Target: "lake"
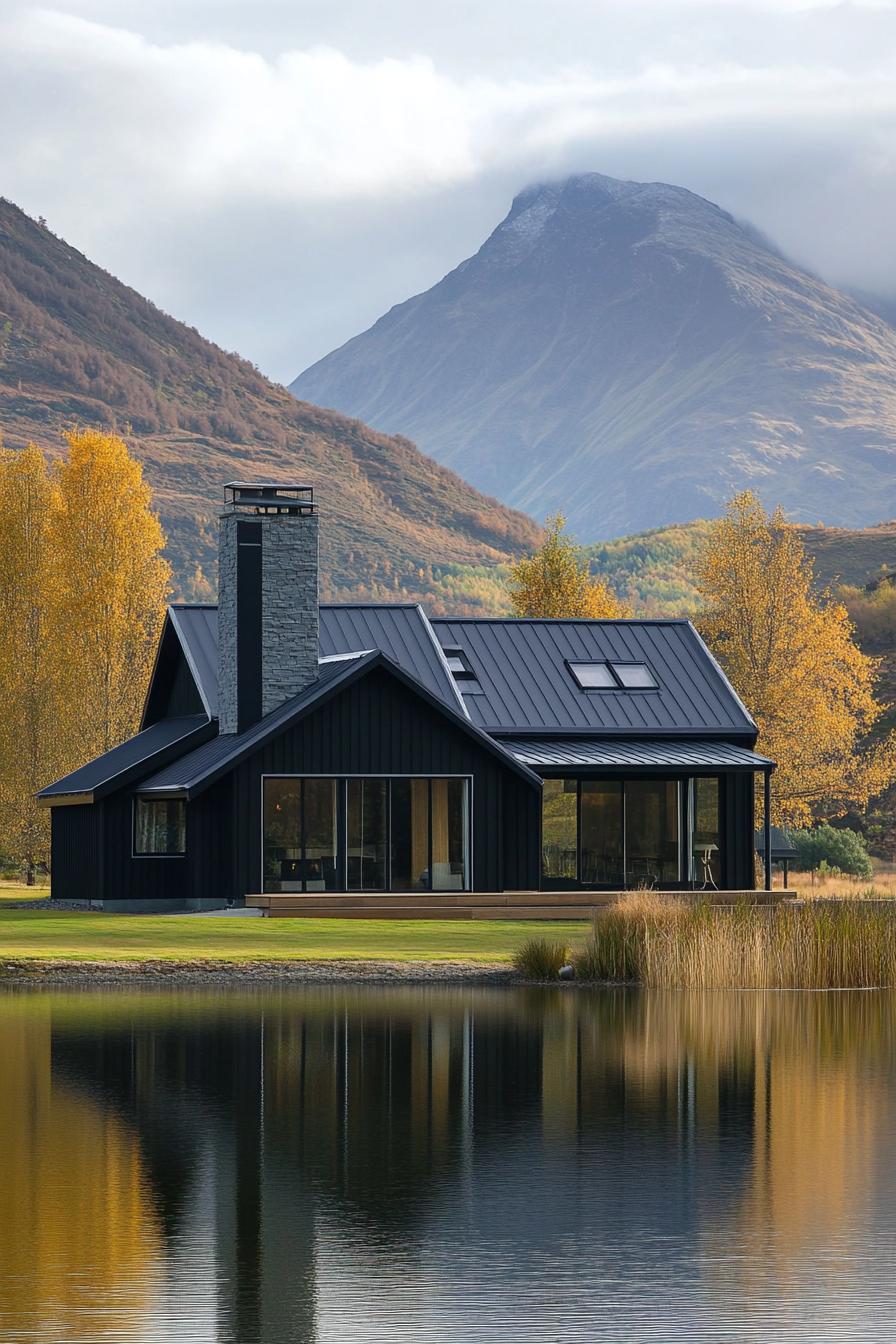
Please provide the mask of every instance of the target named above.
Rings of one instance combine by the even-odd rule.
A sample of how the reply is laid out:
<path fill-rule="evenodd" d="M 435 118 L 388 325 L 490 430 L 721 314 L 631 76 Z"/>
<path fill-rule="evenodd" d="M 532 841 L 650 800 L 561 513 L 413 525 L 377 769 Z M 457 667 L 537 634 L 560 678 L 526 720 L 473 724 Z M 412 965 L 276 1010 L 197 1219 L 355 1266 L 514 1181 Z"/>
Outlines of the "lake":
<path fill-rule="evenodd" d="M 346 989 L 5 991 L 0 1003 L 0 1341 L 269 1343 L 312 1341 L 465 1344 L 529 1341 L 886 1341 L 896 1338 L 896 1000 L 892 993 L 688 995 L 622 991 L 408 987 Z"/>

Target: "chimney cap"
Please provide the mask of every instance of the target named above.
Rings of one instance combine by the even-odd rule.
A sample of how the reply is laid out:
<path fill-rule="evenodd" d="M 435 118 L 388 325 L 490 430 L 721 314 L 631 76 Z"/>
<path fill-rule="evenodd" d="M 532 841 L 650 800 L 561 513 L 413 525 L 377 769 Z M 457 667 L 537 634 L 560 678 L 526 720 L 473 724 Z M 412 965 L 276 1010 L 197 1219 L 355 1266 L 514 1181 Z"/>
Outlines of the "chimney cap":
<path fill-rule="evenodd" d="M 293 513 L 306 514 L 316 512 L 313 487 L 305 483 L 258 481 L 236 481 L 225 484 L 225 509 L 230 510 L 250 511 L 259 514 L 282 513 Z"/>

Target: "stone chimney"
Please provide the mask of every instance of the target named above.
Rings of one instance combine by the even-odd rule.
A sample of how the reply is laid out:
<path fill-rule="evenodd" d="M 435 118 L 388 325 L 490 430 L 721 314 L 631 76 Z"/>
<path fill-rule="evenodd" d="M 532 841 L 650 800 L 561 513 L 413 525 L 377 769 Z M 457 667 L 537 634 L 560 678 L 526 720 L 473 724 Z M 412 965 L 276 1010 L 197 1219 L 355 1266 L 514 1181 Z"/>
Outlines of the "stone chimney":
<path fill-rule="evenodd" d="M 317 679 L 319 650 L 318 571 L 318 519 L 311 486 L 289 484 L 233 482 L 225 486 L 225 506 L 220 517 L 218 634 L 219 666 L 219 731 L 230 734 L 242 731 L 287 700 L 299 694 Z"/>

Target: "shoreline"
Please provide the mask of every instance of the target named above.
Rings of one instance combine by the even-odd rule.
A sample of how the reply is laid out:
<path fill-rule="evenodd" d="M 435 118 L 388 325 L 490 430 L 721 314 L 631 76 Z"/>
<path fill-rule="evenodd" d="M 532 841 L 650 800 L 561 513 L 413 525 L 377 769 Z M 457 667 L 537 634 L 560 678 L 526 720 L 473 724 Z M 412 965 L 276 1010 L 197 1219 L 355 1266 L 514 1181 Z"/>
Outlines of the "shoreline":
<path fill-rule="evenodd" d="M 129 961 L 70 961 L 44 958 L 0 959 L 0 987 L 62 985 L 143 984 L 156 986 L 162 984 L 218 985 L 255 983 L 314 984 L 416 984 L 501 985 L 516 986 L 532 984 L 505 963 L 340 960 L 229 961 L 206 959 L 190 961 L 149 960 Z"/>

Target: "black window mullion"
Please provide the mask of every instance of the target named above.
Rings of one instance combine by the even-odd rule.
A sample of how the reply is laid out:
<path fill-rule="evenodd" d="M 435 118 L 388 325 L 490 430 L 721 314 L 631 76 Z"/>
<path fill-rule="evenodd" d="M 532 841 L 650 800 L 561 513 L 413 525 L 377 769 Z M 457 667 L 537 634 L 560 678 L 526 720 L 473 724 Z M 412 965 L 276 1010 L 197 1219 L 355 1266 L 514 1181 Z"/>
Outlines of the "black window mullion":
<path fill-rule="evenodd" d="M 434 884 L 433 851 L 433 819 L 432 796 L 432 780 L 430 777 L 427 782 L 428 816 L 428 856 L 429 888 L 432 893 L 435 889 Z"/>
<path fill-rule="evenodd" d="M 582 803 L 582 779 L 577 778 L 577 796 L 576 819 L 577 834 L 576 841 L 576 881 L 578 885 L 582 886 L 582 815 L 581 811 Z"/>
<path fill-rule="evenodd" d="M 306 835 L 305 818 L 305 782 L 303 778 L 298 778 L 299 794 L 299 841 L 301 872 L 301 889 L 304 895 L 307 891 L 307 868 L 305 842 Z"/>
<path fill-rule="evenodd" d="M 392 892 L 392 778 L 386 780 L 386 843 L 385 866 L 385 891 Z"/>

